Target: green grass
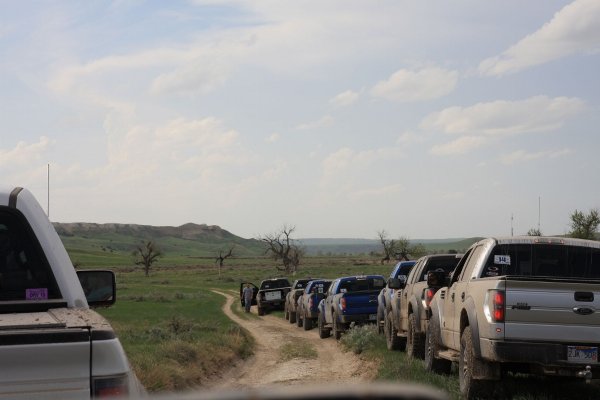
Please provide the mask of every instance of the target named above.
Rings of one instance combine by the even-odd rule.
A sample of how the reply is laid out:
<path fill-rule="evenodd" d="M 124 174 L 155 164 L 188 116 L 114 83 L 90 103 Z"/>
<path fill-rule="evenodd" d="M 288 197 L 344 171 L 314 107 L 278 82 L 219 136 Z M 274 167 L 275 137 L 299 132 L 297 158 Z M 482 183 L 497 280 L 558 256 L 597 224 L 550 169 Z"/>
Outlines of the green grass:
<path fill-rule="evenodd" d="M 295 341 L 293 342 L 284 343 L 279 349 L 280 359 L 282 361 L 286 361 L 294 359 L 316 359 L 318 355 L 313 345 L 310 341 L 301 339 L 295 339 Z"/>

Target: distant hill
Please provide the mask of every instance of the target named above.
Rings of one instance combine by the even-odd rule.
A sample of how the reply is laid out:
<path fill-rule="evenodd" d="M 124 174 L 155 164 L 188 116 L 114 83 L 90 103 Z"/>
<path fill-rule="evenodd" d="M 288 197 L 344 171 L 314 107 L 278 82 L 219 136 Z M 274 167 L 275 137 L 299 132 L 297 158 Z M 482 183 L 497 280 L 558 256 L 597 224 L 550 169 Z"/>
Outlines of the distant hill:
<path fill-rule="evenodd" d="M 215 225 L 198 224 L 188 223 L 177 227 L 111 223 L 107 224 L 85 223 L 53 223 L 74 263 L 84 267 L 95 266 L 133 265 L 132 252 L 137 244 L 145 240 L 154 240 L 164 254 L 159 263 L 163 265 L 186 264 L 194 264 L 201 258 L 215 258 L 221 251 L 225 252 L 234 245 L 234 257 L 260 257 L 265 255 L 263 244 L 259 240 L 242 238 Z M 381 245 L 376 239 L 328 238 L 306 238 L 295 240 L 304 247 L 308 256 L 347 255 L 365 255 L 381 252 Z M 422 243 L 430 253 L 446 252 L 450 250 L 463 251 L 479 238 L 457 239 L 411 240 L 412 244 Z"/>
<path fill-rule="evenodd" d="M 231 246 L 235 246 L 234 251 L 235 256 L 242 257 L 250 257 L 261 256 L 265 253 L 262 244 L 257 239 L 245 239 L 235 235 L 215 225 L 196 224 L 190 223 L 176 227 L 166 226 L 154 226 L 130 224 L 60 223 L 53 223 L 73 262 L 82 265 L 107 265 L 132 264 L 132 252 L 137 244 L 144 240 L 154 240 L 165 255 L 160 263 L 193 263 L 193 258 L 213 258 L 221 251 L 227 251 Z"/>

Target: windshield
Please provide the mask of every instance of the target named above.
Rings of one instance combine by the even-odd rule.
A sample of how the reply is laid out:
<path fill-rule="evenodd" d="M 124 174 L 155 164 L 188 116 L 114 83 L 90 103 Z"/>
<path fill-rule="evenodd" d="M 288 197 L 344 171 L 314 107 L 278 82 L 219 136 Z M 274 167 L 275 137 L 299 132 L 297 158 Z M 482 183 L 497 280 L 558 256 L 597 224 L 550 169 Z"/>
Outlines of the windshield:
<path fill-rule="evenodd" d="M 288 280 L 284 279 L 280 279 L 276 280 L 273 280 L 263 281 L 260 288 L 261 290 L 268 289 L 274 289 L 279 288 L 290 287 L 290 284 Z"/>
<path fill-rule="evenodd" d="M 487 261 L 481 277 L 487 277 L 503 275 L 519 275 L 537 277 L 552 277 L 567 278 L 600 279 L 600 249 L 574 246 L 539 244 L 508 244 L 496 246 Z"/>
<path fill-rule="evenodd" d="M 385 285 L 385 281 L 383 277 L 368 277 L 364 278 L 359 278 L 341 281 L 339 289 L 340 293 L 353 292 L 364 291 L 377 290 L 381 290 Z"/>

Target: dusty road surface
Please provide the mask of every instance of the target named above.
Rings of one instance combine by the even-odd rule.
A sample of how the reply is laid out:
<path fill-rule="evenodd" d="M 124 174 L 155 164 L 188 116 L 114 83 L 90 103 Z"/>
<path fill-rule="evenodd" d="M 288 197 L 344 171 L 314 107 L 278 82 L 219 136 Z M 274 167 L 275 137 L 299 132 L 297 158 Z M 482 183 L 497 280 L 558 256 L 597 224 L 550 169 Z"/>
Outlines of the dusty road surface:
<path fill-rule="evenodd" d="M 268 385 L 296 385 L 310 383 L 326 384 L 331 383 L 339 384 L 348 382 L 353 383 L 372 380 L 373 367 L 350 352 L 343 352 L 341 347 L 333 337 L 325 339 L 319 338 L 317 329 L 306 331 L 279 317 L 268 315 L 259 318 L 243 319 L 234 314 L 231 310 L 231 306 L 234 301 L 238 301 L 237 297 L 225 292 L 215 290 L 213 291 L 224 296 L 227 300 L 222 311 L 232 320 L 252 333 L 256 341 L 255 355 L 248 360 L 237 365 L 212 387 L 218 389 L 231 389 L 250 388 Z M 317 357 L 312 359 L 297 358 L 282 362 L 280 348 L 287 343 L 293 343 L 299 340 L 310 343 L 317 353 Z M 256 312 L 254 306 L 252 312 Z"/>

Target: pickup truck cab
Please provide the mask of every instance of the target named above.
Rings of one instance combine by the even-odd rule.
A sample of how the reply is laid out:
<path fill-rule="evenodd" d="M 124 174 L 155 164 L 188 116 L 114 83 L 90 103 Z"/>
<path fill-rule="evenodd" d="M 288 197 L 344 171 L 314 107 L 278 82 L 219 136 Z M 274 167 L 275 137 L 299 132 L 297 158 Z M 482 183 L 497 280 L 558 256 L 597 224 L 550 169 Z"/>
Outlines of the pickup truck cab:
<path fill-rule="evenodd" d="M 431 302 L 431 316 L 426 335 L 426 369 L 438 372 L 448 372 L 452 362 L 458 363 L 460 390 L 465 398 L 486 397 L 504 372 L 516 372 L 540 375 L 580 377 L 590 379 L 599 373 L 598 352 L 600 343 L 600 242 L 556 237 L 509 237 L 485 239 L 471 245 L 444 286 L 437 291 Z"/>
<path fill-rule="evenodd" d="M 318 306 L 320 302 L 324 297 L 331 283 L 331 280 L 316 279 L 308 282 L 297 302 L 297 310 L 298 326 L 303 326 L 304 330 L 309 330 L 313 328 L 318 317 Z"/>
<path fill-rule="evenodd" d="M 416 261 L 401 261 L 396 264 L 389 277 L 386 285 L 380 292 L 378 296 L 378 303 L 377 320 L 378 332 L 383 335 L 384 331 L 385 316 L 391 311 L 391 301 L 396 289 L 389 287 L 389 284 L 392 279 L 398 279 L 405 282 L 411 269 L 415 265 Z"/>
<path fill-rule="evenodd" d="M 449 276 L 463 255 L 451 254 L 427 255 L 418 259 L 405 280 L 392 278 L 388 283 L 389 287 L 395 291 L 390 301 L 390 308 L 385 318 L 385 331 L 388 350 L 396 350 L 406 346 L 407 355 L 411 358 L 424 358 L 424 340 L 428 319 L 429 304 L 435 292 L 435 288 L 428 286 L 427 278 L 429 271 L 437 271 Z"/>
<path fill-rule="evenodd" d="M 111 305 L 116 299 L 114 274 L 110 271 L 76 271 L 55 229 L 31 193 L 23 188 L 0 189 L 0 372 L 0 398 L 23 399 L 37 398 L 52 399 L 76 399 L 109 396 L 141 396 L 144 392 L 131 369 L 123 349 L 110 324 L 90 307 Z"/>
<path fill-rule="evenodd" d="M 357 324 L 372 323 L 376 323 L 377 301 L 377 296 L 380 291 L 385 285 L 385 279 L 380 275 L 369 275 L 365 276 L 355 276 L 339 278 L 333 281 L 328 290 L 327 295 L 319 304 L 319 315 L 318 320 L 320 338 L 326 338 L 333 332 L 334 337 L 339 340 L 343 332 L 347 330 L 352 323 Z"/>

